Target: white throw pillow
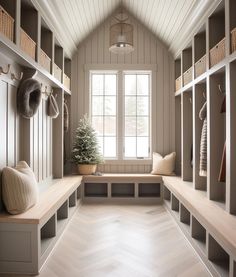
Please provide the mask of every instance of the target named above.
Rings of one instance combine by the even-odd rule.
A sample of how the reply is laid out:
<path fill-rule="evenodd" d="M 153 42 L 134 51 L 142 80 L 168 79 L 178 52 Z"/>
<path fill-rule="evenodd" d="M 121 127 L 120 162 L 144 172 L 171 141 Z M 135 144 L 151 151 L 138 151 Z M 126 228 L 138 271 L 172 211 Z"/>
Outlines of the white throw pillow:
<path fill-rule="evenodd" d="M 169 154 L 164 157 L 163 157 L 158 153 L 153 152 L 153 166 L 151 174 L 160 175 L 174 175 L 175 164 L 175 160 L 176 154 L 175 152 Z"/>
<path fill-rule="evenodd" d="M 36 179 L 34 173 L 25 161 L 20 161 L 15 168 L 5 167 L 2 172 L 2 195 L 3 201 L 8 212 L 12 214 L 17 214 L 22 213 L 31 207 L 37 202 L 38 198 L 38 188 Z"/>

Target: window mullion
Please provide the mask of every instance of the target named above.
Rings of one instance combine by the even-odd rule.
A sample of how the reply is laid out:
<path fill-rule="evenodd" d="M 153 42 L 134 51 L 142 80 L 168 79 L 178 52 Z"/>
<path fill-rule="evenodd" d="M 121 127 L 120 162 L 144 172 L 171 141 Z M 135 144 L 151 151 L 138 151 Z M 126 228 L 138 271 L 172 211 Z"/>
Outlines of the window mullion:
<path fill-rule="evenodd" d="M 118 80 L 117 85 L 118 86 L 117 91 L 117 148 L 118 160 L 122 160 L 123 158 L 124 138 L 123 140 L 124 134 L 124 94 L 123 77 L 123 73 L 122 71 L 118 71 L 118 75 L 117 76 Z"/>

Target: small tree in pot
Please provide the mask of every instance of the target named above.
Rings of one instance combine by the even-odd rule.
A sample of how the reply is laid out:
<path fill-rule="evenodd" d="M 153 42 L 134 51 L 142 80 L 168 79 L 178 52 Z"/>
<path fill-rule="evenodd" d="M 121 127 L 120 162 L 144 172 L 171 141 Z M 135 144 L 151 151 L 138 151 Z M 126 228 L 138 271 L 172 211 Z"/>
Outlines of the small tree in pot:
<path fill-rule="evenodd" d="M 80 118 L 79 124 L 76 130 L 75 140 L 74 143 L 72 153 L 72 159 L 74 163 L 78 165 L 78 168 L 79 174 L 84 175 L 88 175 L 96 172 L 97 163 L 98 164 L 103 162 L 103 158 L 99 150 L 99 147 L 96 135 L 96 132 L 92 126 L 87 115 L 85 115 L 81 120 Z"/>

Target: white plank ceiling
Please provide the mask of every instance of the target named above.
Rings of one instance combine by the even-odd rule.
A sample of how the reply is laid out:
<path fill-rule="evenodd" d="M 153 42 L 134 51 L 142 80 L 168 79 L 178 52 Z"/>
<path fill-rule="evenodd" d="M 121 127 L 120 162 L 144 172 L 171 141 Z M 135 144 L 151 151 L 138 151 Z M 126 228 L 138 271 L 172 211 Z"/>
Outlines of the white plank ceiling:
<path fill-rule="evenodd" d="M 79 44 L 97 27 L 109 16 L 114 13 L 119 6 L 123 6 L 129 13 L 135 17 L 145 26 L 155 34 L 174 53 L 177 51 L 177 43 L 175 43 L 183 34 L 185 29 L 190 27 L 190 18 L 191 20 L 191 24 L 195 24 L 192 19 L 196 20 L 196 15 L 202 16 L 202 12 L 212 4 L 215 0 L 33 0 L 38 6 L 57 31 L 67 45 L 68 52 L 72 53 Z"/>

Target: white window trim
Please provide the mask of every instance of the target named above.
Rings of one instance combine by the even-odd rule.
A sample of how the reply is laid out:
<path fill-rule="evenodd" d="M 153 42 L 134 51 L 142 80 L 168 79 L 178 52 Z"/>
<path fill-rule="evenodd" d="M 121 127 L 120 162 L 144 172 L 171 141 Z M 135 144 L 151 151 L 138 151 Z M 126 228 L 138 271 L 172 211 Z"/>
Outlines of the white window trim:
<path fill-rule="evenodd" d="M 123 84 L 119 84 L 119 82 L 123 82 L 123 78 L 120 78 L 119 74 L 121 74 L 126 71 L 143 72 L 151 71 L 151 78 L 150 113 L 152 121 L 151 120 L 150 137 L 150 158 L 138 159 L 129 159 L 127 158 L 123 159 L 123 149 L 120 149 L 119 144 L 121 145 L 121 142 L 118 141 L 117 147 L 118 145 L 117 153 L 118 159 L 105 159 L 105 164 L 122 165 L 127 165 L 131 164 L 136 165 L 144 164 L 142 165 L 148 165 L 152 164 L 152 149 L 155 149 L 156 143 L 156 123 L 155 125 L 156 113 L 155 107 L 156 99 L 156 78 L 152 78 L 155 76 L 157 69 L 157 64 L 151 64 L 153 65 L 145 64 L 84 64 L 85 80 L 85 95 L 84 104 L 86 113 L 90 115 L 91 114 L 90 107 L 91 96 L 90 89 L 90 72 L 101 72 L 105 73 L 106 71 L 110 73 L 113 71 L 114 73 L 118 73 L 118 90 L 123 88 Z M 123 140 L 123 115 L 117 109 L 117 120 L 122 123 L 117 126 L 117 131 L 122 133 L 119 139 Z M 118 107 L 122 108 L 119 104 L 122 100 L 118 99 L 123 97 L 123 93 L 120 93 L 120 91 L 117 91 Z M 122 118 L 118 118 L 119 116 Z"/>

